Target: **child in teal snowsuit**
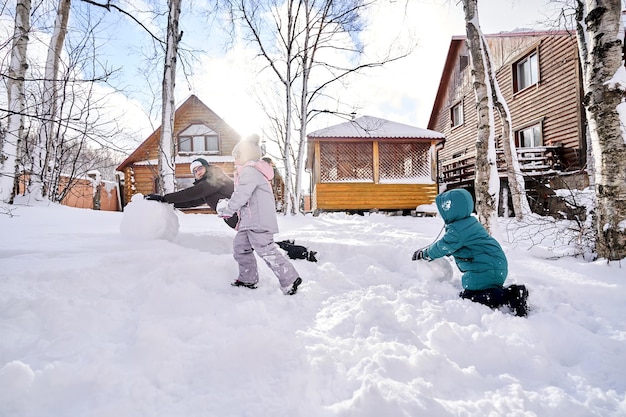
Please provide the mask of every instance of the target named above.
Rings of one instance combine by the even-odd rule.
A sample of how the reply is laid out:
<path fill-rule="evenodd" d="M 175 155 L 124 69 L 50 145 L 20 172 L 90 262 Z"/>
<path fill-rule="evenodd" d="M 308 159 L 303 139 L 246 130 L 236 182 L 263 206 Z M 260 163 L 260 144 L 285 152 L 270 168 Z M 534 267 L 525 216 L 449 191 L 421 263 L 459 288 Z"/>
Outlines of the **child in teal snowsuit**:
<path fill-rule="evenodd" d="M 438 210 L 445 223 L 445 233 L 443 237 L 426 248 L 416 251 L 413 256 L 413 260 L 432 260 L 445 256 L 453 256 L 456 264 L 462 273 L 462 284 L 464 291 L 459 295 L 463 298 L 487 305 L 493 309 L 508 304 L 518 316 L 525 316 L 527 312 L 526 302 L 527 290 L 523 285 L 513 285 L 507 288 L 502 287 L 508 273 L 508 265 L 506 256 L 500 245 L 487 231 L 472 214 L 474 204 L 471 194 L 463 189 L 452 189 L 437 196 L 435 202 Z"/>

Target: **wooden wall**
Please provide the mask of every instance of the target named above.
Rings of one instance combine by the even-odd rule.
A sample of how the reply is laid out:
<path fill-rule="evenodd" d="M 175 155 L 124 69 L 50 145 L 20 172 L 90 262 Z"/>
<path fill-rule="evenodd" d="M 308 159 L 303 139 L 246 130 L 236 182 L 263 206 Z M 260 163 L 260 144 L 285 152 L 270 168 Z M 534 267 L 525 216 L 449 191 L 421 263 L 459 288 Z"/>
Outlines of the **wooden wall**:
<path fill-rule="evenodd" d="M 324 210 L 370 210 L 374 209 L 385 210 L 413 210 L 419 205 L 433 203 L 438 192 L 436 184 L 385 184 L 363 183 L 319 183 L 315 185 L 313 209 Z"/>
<path fill-rule="evenodd" d="M 578 63 L 576 39 L 565 35 L 552 36 L 544 34 L 540 36 L 506 37 L 492 37 L 488 38 L 493 60 L 500 68 L 497 72 L 497 79 L 512 116 L 512 125 L 514 131 L 542 122 L 543 126 L 544 144 L 548 146 L 562 144 L 566 160 L 566 169 L 578 169 L 582 165 L 585 149 L 582 125 L 581 86 Z M 454 155 L 465 151 L 469 154 L 474 154 L 478 123 L 474 92 L 472 88 L 470 66 L 463 71 L 459 71 L 459 55 L 469 54 L 464 42 L 460 45 L 454 67 L 445 100 L 438 96 L 438 100 L 441 104 L 433 124 L 432 118 L 429 128 L 444 133 L 446 137 L 445 147 L 439 153 L 440 164 L 446 164 Z M 513 69 L 516 62 L 535 49 L 539 53 L 540 79 L 539 83 L 521 91 L 514 92 L 513 77 Z M 451 128 L 450 107 L 458 102 L 463 104 L 464 124 Z M 499 126 L 495 134 L 500 135 Z"/>

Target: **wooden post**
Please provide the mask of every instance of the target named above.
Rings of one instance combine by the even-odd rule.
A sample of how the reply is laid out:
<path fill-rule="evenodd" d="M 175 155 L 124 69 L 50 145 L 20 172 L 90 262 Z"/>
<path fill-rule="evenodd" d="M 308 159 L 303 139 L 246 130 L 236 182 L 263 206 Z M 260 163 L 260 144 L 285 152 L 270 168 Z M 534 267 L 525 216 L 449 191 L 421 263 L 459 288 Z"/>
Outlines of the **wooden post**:
<path fill-rule="evenodd" d="M 378 141 L 372 141 L 373 149 L 372 155 L 373 159 L 373 179 L 375 184 L 379 184 L 379 172 L 380 168 L 379 155 L 379 143 Z"/>

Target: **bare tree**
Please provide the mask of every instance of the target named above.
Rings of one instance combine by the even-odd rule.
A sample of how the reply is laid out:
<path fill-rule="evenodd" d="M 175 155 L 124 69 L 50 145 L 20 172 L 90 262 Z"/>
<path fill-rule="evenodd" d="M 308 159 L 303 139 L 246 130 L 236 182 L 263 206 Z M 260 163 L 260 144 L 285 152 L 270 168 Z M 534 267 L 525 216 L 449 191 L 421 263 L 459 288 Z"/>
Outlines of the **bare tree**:
<path fill-rule="evenodd" d="M 54 152 L 58 145 L 54 139 L 59 136 L 55 135 L 58 104 L 58 83 L 59 69 L 70 12 L 71 0 L 59 0 L 57 10 L 56 19 L 48 48 L 44 74 L 41 107 L 42 108 L 39 129 L 31 163 L 31 174 L 29 190 L 36 198 L 44 198 L 48 190 L 43 185 L 50 182 L 48 167 L 49 158 Z"/>
<path fill-rule="evenodd" d="M 618 111 L 618 106 L 623 106 L 626 86 L 622 84 L 616 74 L 624 72 L 624 29 L 621 22 L 622 2 L 618 0 L 587 0 L 583 2 L 579 0 L 577 4 L 578 26 L 586 29 L 579 31 L 579 47 L 584 73 L 584 104 L 587 110 L 589 127 L 595 170 L 595 192 L 596 198 L 595 227 L 597 236 L 596 249 L 598 256 L 611 260 L 626 258 L 626 140 L 623 134 L 624 127 Z"/>
<path fill-rule="evenodd" d="M 30 175 L 22 178 L 32 181 L 38 179 L 40 183 L 35 186 L 30 182 L 26 183 L 25 195 L 34 196 L 33 189 L 38 187 L 47 191 L 47 196 L 51 201 L 60 202 L 67 191 L 66 185 L 71 183 L 72 179 L 85 175 L 85 170 L 102 169 L 97 164 L 106 162 L 100 158 L 88 158 L 88 164 L 81 163 L 81 152 L 96 152 L 103 155 L 111 153 L 119 156 L 124 149 L 115 142 L 132 136 L 120 128 L 119 120 L 108 115 L 110 109 L 107 103 L 109 96 L 102 94 L 102 89 L 95 90 L 96 83 L 107 83 L 112 72 L 98 65 L 97 52 L 99 35 L 96 31 L 99 22 L 94 22 L 88 13 L 74 23 L 86 25 L 82 28 L 74 27 L 75 35 L 62 41 L 55 34 L 67 27 L 58 16 L 52 29 L 51 46 L 48 51 L 48 59 L 40 59 L 38 55 L 28 56 L 29 66 L 22 79 L 24 83 L 24 104 L 20 113 L 24 118 L 22 139 L 15 151 L 16 174 L 29 173 L 35 160 L 40 168 L 40 176 Z M 41 23 L 40 28 L 29 33 L 34 43 L 47 38 Z M 33 18 L 44 22 L 50 11 L 43 9 L 33 11 Z M 12 114 L 9 109 L 0 108 L 0 114 Z M 40 134 L 41 130 L 47 131 L 44 139 Z M 63 6 L 69 6 L 69 1 L 63 1 Z M 3 72 L 3 78 L 11 79 Z M 9 51 L 15 53 L 15 47 Z"/>
<path fill-rule="evenodd" d="M 18 0 L 16 7 L 14 34 L 12 45 L 10 66 L 8 76 L 8 124 L 6 133 L 0 149 L 0 201 L 12 203 L 14 198 L 17 181 L 19 174 L 19 154 L 24 136 L 24 117 L 25 103 L 24 82 L 26 70 L 28 66 L 27 59 L 27 50 L 30 28 L 31 0 Z"/>
<path fill-rule="evenodd" d="M 476 145 L 476 177 L 475 182 L 476 210 L 480 221 L 491 234 L 497 226 L 497 220 L 499 187 L 500 183 L 497 170 L 495 146 L 495 129 L 493 94 L 491 90 L 491 84 L 487 83 L 488 75 L 487 52 L 484 47 L 483 38 L 479 25 L 477 6 L 477 0 L 462 0 L 465 13 L 466 30 L 470 55 L 470 61 L 478 115 L 478 131 Z"/>
<path fill-rule="evenodd" d="M 360 45 L 349 42 L 363 27 L 360 17 L 375 1 L 301 0 L 270 0 L 264 1 L 240 0 L 229 0 L 229 6 L 235 22 L 241 22 L 248 35 L 248 39 L 257 46 L 260 55 L 274 75 L 282 90 L 280 107 L 265 102 L 264 109 L 272 123 L 272 132 L 282 134 L 273 138 L 278 144 L 285 169 L 285 181 L 288 193 L 286 212 L 295 213 L 299 207 L 304 161 L 307 124 L 317 113 L 312 106 L 328 88 L 367 68 L 380 66 L 408 55 L 412 47 L 394 54 L 390 53 L 379 60 L 354 64 L 341 64 L 340 56 L 361 57 L 363 52 Z"/>

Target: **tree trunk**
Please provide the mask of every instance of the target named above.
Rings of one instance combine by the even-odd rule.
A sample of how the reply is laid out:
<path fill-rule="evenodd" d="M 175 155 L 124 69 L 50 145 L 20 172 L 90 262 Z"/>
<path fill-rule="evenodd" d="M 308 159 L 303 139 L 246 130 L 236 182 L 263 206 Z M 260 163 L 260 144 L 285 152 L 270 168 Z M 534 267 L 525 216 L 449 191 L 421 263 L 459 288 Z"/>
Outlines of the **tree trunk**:
<path fill-rule="evenodd" d="M 626 257 L 626 141 L 622 132 L 621 120 L 617 108 L 623 105 L 624 93 L 623 88 L 618 79 L 612 80 L 618 70 L 624 72 L 623 41 L 623 28 L 621 24 L 621 1 L 586 0 L 587 13 L 585 19 L 588 35 L 588 53 L 584 103 L 588 110 L 592 150 L 595 166 L 595 188 L 596 200 L 595 225 L 597 237 L 596 248 L 598 256 L 610 260 L 618 260 Z"/>
<path fill-rule="evenodd" d="M 481 36 L 486 58 L 487 70 L 494 106 L 498 111 L 502 125 L 502 144 L 504 156 L 506 164 L 508 184 L 511 194 L 515 216 L 518 220 L 522 220 L 525 216 L 531 213 L 526 193 L 525 184 L 517 156 L 514 137 L 511 126 L 511 115 L 505 100 L 501 92 L 495 73 L 491 64 L 491 56 L 488 45 L 485 38 Z"/>
<path fill-rule="evenodd" d="M 48 187 L 52 184 L 48 174 L 48 166 L 59 144 L 56 141 L 57 100 L 58 100 L 57 83 L 59 65 L 65 39 L 71 4 L 71 0 L 59 0 L 54 30 L 49 44 L 45 68 L 45 72 L 43 84 L 41 122 L 33 154 L 29 192 L 37 199 L 44 198 L 47 194 L 46 184 Z M 55 193 L 51 192 L 49 197 L 53 197 Z"/>
<path fill-rule="evenodd" d="M 175 79 L 178 45 L 181 37 L 179 31 L 179 22 L 181 7 L 181 0 L 168 0 L 169 9 L 166 52 L 164 62 L 164 71 L 162 87 L 162 117 L 158 164 L 158 168 L 160 179 L 157 191 L 161 193 L 170 193 L 175 191 L 175 142 L 173 137 L 175 112 L 175 101 L 174 97 Z"/>
<path fill-rule="evenodd" d="M 588 34 L 586 29 L 586 25 L 584 21 L 586 14 L 586 7 L 585 0 L 576 0 L 575 15 L 577 41 L 583 84 L 583 88 L 587 89 L 588 83 L 587 79 L 588 73 L 588 62 L 589 58 L 588 43 Z M 589 124 L 585 122 L 586 164 L 586 170 L 590 186 L 595 187 L 595 163 L 592 152 L 591 136 L 589 130 Z M 588 107 L 584 106 L 586 121 L 590 120 L 590 115 Z"/>
<path fill-rule="evenodd" d="M 8 98 L 8 115 L 7 130 L 0 154 L 0 201 L 12 204 L 14 199 L 18 182 L 21 147 L 21 143 L 24 137 L 24 118 L 25 102 L 24 83 L 25 73 L 28 66 L 27 59 L 27 49 L 30 27 L 31 0 L 18 0 L 16 8 L 14 35 L 11 52 L 11 59 L 8 74 L 7 86 Z"/>
<path fill-rule="evenodd" d="M 486 82 L 487 76 L 486 54 L 481 41 L 482 36 L 479 26 L 477 12 L 477 0 L 463 0 L 465 14 L 466 30 L 470 53 L 471 66 L 478 116 L 478 131 L 476 145 L 476 173 L 475 184 L 476 210 L 480 221 L 491 234 L 497 226 L 497 220 L 499 185 L 499 180 L 496 163 L 494 124 L 494 117 L 491 86 Z"/>

